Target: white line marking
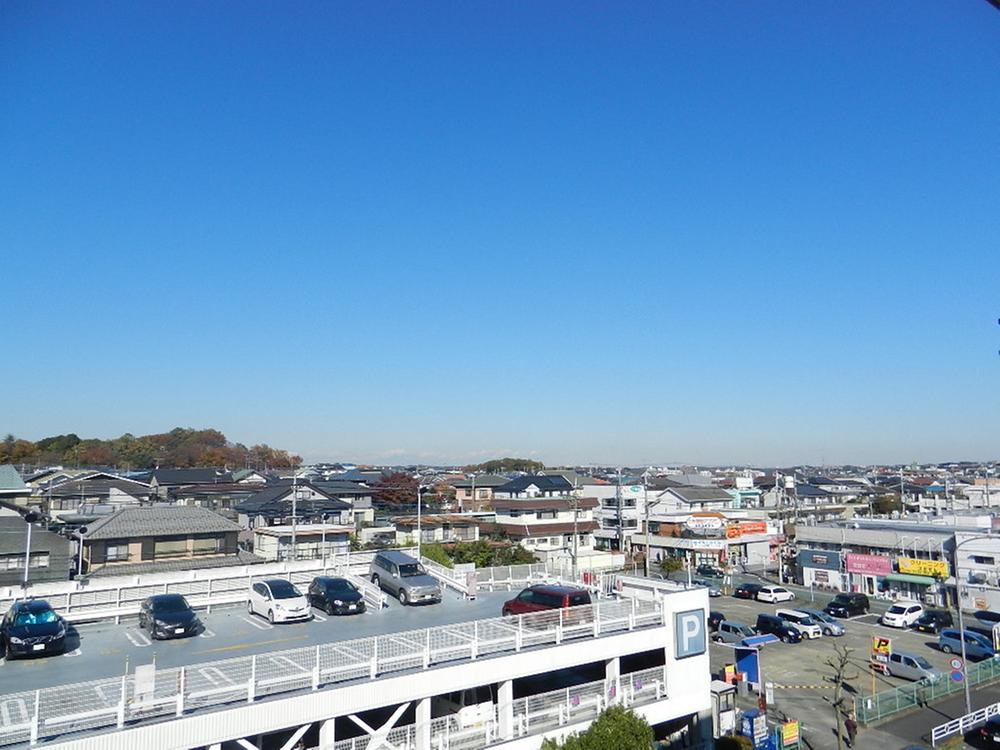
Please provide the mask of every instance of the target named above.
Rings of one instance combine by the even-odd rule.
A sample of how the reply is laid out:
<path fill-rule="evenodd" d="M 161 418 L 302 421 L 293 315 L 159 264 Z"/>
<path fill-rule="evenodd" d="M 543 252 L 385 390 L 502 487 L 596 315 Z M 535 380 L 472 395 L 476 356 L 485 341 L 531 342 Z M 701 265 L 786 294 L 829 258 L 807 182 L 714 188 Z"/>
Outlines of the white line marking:
<path fill-rule="evenodd" d="M 81 655 L 81 649 L 77 648 L 71 651 L 63 653 L 63 656 L 68 657 L 76 657 Z"/>
<path fill-rule="evenodd" d="M 198 671 L 202 676 L 214 686 L 217 686 L 221 684 L 232 684 L 235 682 L 216 667 L 206 667 L 204 668 L 199 668 Z"/>
<path fill-rule="evenodd" d="M 255 620 L 250 617 L 241 615 L 240 617 L 243 621 L 260 630 L 268 630 L 274 627 L 268 622 Z"/>
<path fill-rule="evenodd" d="M 147 647 L 151 645 L 151 640 L 144 634 L 140 632 L 132 632 L 128 630 L 124 630 L 125 637 L 136 647 Z"/>
<path fill-rule="evenodd" d="M 314 611 L 312 614 L 313 614 L 313 619 L 314 619 L 320 622 L 324 622 L 327 621 L 327 617 L 324 616 Z"/>
<path fill-rule="evenodd" d="M 280 667 L 282 664 L 290 666 L 302 672 L 310 672 L 309 668 L 304 667 L 288 657 L 279 655 L 277 656 L 271 656 L 267 658 L 274 664 Z"/>
<path fill-rule="evenodd" d="M 216 634 L 211 630 L 207 628 L 203 628 L 203 630 L 198 637 L 205 638 L 213 638 Z"/>

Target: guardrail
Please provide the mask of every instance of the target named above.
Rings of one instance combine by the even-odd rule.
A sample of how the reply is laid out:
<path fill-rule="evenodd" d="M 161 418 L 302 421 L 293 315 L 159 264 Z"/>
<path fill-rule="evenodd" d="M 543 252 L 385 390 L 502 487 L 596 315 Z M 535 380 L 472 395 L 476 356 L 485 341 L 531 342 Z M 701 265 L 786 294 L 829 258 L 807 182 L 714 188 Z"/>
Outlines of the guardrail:
<path fill-rule="evenodd" d="M 627 707 L 647 704 L 666 698 L 665 667 L 656 667 L 638 672 L 622 674 L 618 680 L 601 680 L 529 696 L 513 701 L 513 739 L 547 731 L 566 725 L 594 719 L 610 705 L 619 703 Z M 458 717 L 453 715 L 433 719 L 430 723 L 431 745 L 436 750 L 476 750 L 502 740 L 497 706 L 493 705 L 492 713 L 485 721 L 474 726 L 463 727 Z M 403 750 L 411 750 L 416 747 L 417 723 L 391 728 L 385 738 L 387 745 Z M 332 750 L 366 750 L 372 737 L 364 736 L 335 742 Z"/>
<path fill-rule="evenodd" d="M 954 734 L 965 734 L 991 718 L 1000 714 L 1000 703 L 996 703 L 938 726 L 933 729 L 931 735 L 932 747 L 936 747 L 938 742 Z"/>
<path fill-rule="evenodd" d="M 864 724 L 874 722 L 903 711 L 908 710 L 964 690 L 962 683 L 951 681 L 944 676 L 935 683 L 921 682 L 903 686 L 861 697 L 855 701 L 855 710 L 858 721 Z M 967 677 L 970 686 L 1000 680 L 1000 660 L 989 659 L 967 667 Z"/>
<path fill-rule="evenodd" d="M 111 731 L 142 722 L 176 716 L 202 709 L 256 701 L 270 695 L 315 690 L 350 680 L 370 679 L 400 671 L 431 668 L 437 665 L 558 644 L 573 639 L 593 639 L 638 628 L 659 626 L 667 624 L 666 604 L 617 600 L 566 610 L 548 611 L 506 618 L 495 618 L 345 641 L 176 668 L 137 667 L 136 672 L 122 677 L 65 685 L 33 691 L 0 694 L 0 745 L 28 744 L 85 731 Z"/>
<path fill-rule="evenodd" d="M 549 575 L 547 567 L 543 564 L 524 564 L 476 569 L 476 575 L 478 587 L 492 591 L 500 588 L 509 591 L 516 587 L 520 588 L 533 583 L 545 580 Z"/>
<path fill-rule="evenodd" d="M 377 550 L 344 554 L 320 559 L 153 574 L 143 576 L 101 577 L 79 581 L 38 584 L 28 587 L 27 596 L 47 599 L 54 609 L 69 621 L 77 622 L 112 619 L 119 623 L 121 617 L 136 615 L 143 600 L 152 594 L 175 593 L 184 595 L 193 607 L 209 609 L 213 606 L 246 602 L 248 588 L 253 582 L 268 578 L 283 578 L 297 584 L 308 583 L 315 575 L 338 575 L 349 577 L 365 594 L 366 611 L 376 613 L 385 606 L 385 594 L 367 579 L 368 567 Z M 4 612 L 25 593 L 18 587 L 0 588 L 0 612 Z"/>
<path fill-rule="evenodd" d="M 426 557 L 421 557 L 420 560 L 427 572 L 444 585 L 455 590 L 467 598 L 475 598 L 478 587 L 469 585 L 469 579 L 466 574 L 444 566 Z"/>

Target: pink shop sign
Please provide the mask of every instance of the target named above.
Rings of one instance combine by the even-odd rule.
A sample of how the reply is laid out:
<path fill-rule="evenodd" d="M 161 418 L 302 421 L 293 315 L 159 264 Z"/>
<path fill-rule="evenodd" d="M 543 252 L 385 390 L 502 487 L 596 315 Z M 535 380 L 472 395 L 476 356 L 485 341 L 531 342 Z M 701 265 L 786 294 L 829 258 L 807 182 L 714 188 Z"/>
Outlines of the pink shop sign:
<path fill-rule="evenodd" d="M 851 553 L 846 553 L 846 567 L 848 572 L 882 576 L 889 575 L 892 571 L 892 566 L 890 557 Z"/>

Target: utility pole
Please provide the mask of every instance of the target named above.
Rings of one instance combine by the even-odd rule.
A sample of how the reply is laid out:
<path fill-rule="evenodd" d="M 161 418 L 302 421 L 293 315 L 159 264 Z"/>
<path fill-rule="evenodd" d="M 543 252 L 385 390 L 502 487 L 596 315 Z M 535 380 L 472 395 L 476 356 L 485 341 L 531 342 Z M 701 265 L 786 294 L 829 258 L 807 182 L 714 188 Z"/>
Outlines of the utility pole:
<path fill-rule="evenodd" d="M 650 571 L 649 562 L 651 550 L 649 526 L 648 478 L 648 469 L 643 475 L 643 491 L 644 513 L 644 527 L 643 531 L 645 536 L 644 574 L 648 579 Z"/>
<path fill-rule="evenodd" d="M 573 513 L 573 565 L 572 570 L 574 580 L 578 575 L 578 543 L 579 539 L 578 532 L 578 521 L 579 499 L 577 495 L 578 478 L 575 474 L 574 479 L 574 487 L 572 495 Z"/>
<path fill-rule="evenodd" d="M 622 498 L 621 493 L 621 484 L 622 478 L 621 467 L 619 467 L 617 472 L 616 493 L 617 515 L 617 528 L 618 548 L 620 552 L 624 552 L 623 514 Z"/>
<path fill-rule="evenodd" d="M 297 559 L 297 502 L 298 498 L 297 479 L 297 472 L 293 469 L 293 483 L 291 533 L 291 551 L 290 553 L 292 561 Z"/>

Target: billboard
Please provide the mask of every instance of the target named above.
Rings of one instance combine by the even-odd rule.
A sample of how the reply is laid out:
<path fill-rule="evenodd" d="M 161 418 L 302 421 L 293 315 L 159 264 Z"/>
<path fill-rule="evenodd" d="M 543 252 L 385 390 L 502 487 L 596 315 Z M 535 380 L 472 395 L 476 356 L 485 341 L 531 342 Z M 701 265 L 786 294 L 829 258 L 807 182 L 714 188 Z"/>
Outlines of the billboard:
<path fill-rule="evenodd" d="M 831 571 L 839 571 L 841 566 L 841 559 L 839 551 L 822 550 L 800 549 L 798 555 L 798 561 L 800 566 L 804 568 L 816 568 Z"/>
<path fill-rule="evenodd" d="M 764 521 L 748 521 L 744 522 L 730 523 L 726 528 L 726 538 L 738 538 L 746 535 L 767 534 L 767 523 Z"/>
<path fill-rule="evenodd" d="M 897 561 L 899 573 L 932 577 L 947 578 L 949 574 L 949 567 L 947 561 L 937 560 L 926 560 L 913 558 L 899 557 Z"/>
<path fill-rule="evenodd" d="M 865 574 L 879 576 L 884 576 L 889 575 L 892 571 L 892 567 L 891 558 L 885 556 L 853 553 L 846 553 L 846 566 L 847 572 L 852 573 Z"/>

